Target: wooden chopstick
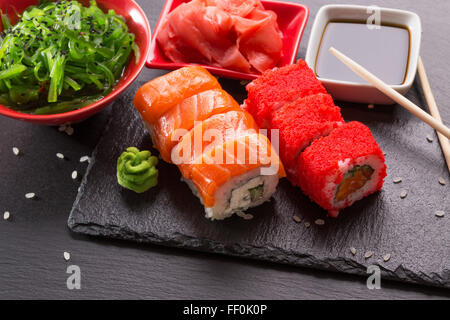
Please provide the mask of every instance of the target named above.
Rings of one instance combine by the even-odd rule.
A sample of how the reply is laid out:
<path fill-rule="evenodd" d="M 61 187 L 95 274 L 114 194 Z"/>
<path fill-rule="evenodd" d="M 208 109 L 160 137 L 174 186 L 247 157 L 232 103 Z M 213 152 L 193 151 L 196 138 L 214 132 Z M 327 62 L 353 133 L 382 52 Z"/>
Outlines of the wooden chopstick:
<path fill-rule="evenodd" d="M 433 94 L 431 88 L 424 65 L 421 57 L 419 57 L 418 66 L 418 72 L 423 92 L 429 108 L 431 115 L 437 120 L 442 123 L 442 119 L 436 102 Z M 450 172 L 450 144 L 449 140 L 443 135 L 438 132 L 437 134 L 439 139 L 440 144 L 449 170 Z"/>
<path fill-rule="evenodd" d="M 332 47 L 328 50 L 354 72 L 374 86 L 400 105 L 409 111 L 423 121 L 428 124 L 447 138 L 450 138 L 450 129 L 444 125 L 441 121 L 439 121 L 424 111 L 419 107 L 385 83 L 366 69 L 339 51 Z"/>

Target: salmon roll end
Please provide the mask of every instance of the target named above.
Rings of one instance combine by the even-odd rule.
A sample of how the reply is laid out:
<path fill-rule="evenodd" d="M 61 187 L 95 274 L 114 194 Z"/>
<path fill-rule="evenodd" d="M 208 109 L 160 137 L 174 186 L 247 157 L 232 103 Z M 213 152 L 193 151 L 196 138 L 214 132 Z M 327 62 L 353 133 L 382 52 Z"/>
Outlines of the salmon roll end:
<path fill-rule="evenodd" d="M 256 168 L 241 175 L 235 177 L 218 187 L 214 195 L 214 204 L 210 206 L 205 205 L 204 200 L 195 184 L 190 180 L 184 179 L 192 191 L 200 200 L 205 207 L 205 217 L 214 220 L 222 220 L 227 218 L 238 212 L 243 212 L 252 207 L 258 206 L 269 200 L 276 190 L 279 179 L 278 173 L 270 175 L 261 175 L 261 168 Z"/>
<path fill-rule="evenodd" d="M 229 141 L 224 144 L 206 152 L 203 156 L 201 163 L 189 165 L 182 171 L 184 179 L 205 207 L 206 217 L 215 220 L 221 220 L 231 216 L 235 213 L 244 211 L 251 207 L 257 206 L 270 199 L 276 189 L 279 179 L 286 175 L 282 164 L 276 152 L 266 137 L 259 134 L 241 137 L 233 141 Z M 236 150 L 245 150 L 245 158 L 240 156 Z M 225 161 L 218 161 L 218 155 Z M 225 163 L 231 158 L 231 163 Z"/>

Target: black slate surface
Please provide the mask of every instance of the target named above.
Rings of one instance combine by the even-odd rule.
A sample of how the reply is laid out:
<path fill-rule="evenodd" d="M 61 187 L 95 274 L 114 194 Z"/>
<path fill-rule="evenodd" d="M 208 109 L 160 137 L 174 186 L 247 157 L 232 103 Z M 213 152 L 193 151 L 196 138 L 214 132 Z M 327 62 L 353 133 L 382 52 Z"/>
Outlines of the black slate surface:
<path fill-rule="evenodd" d="M 74 136 L 68 136 L 54 128 L 25 123 L 0 116 L 0 213 L 7 210 L 12 213 L 9 221 L 0 220 L 0 299 L 185 299 L 387 299 L 450 299 L 450 290 L 381 279 L 382 290 L 369 290 L 366 286 L 366 277 L 243 258 L 136 242 L 74 233 L 67 226 L 67 219 L 80 183 L 71 179 L 72 170 L 77 169 L 80 176 L 84 176 L 88 163 L 78 163 L 79 156 L 91 154 L 97 142 L 111 108 L 75 126 Z M 450 118 L 448 79 L 450 64 L 442 63 L 448 60 L 449 34 L 441 31 L 450 29 L 450 21 L 447 13 L 450 9 L 450 2 L 446 0 L 435 0 L 431 7 L 429 0 L 347 0 L 346 3 L 386 6 L 415 11 L 421 16 L 424 30 L 421 54 L 424 60 L 443 119 L 448 125 Z M 136 0 L 145 11 L 153 28 L 163 6 L 164 0 Z M 66 268 L 74 263 L 82 268 L 82 290 L 68 290 Z M 327 0 L 304 0 L 311 10 L 311 22 L 320 6 L 331 3 Z M 304 56 L 311 23 L 308 22 L 298 56 Z M 138 76 L 143 82 L 162 72 L 146 69 Z M 36 190 L 40 199 L 26 202 L 24 193 Z M 63 162 L 54 156 L 56 152 L 63 152 L 69 159 Z M 17 158 L 10 149 L 14 146 L 19 147 L 22 154 Z M 61 255 L 65 251 L 71 252 L 71 261 L 65 261 Z"/>
<path fill-rule="evenodd" d="M 388 174 L 383 190 L 342 211 L 338 219 L 325 218 L 326 224 L 322 226 L 314 225 L 315 219 L 325 217 L 325 212 L 310 201 L 298 188 L 293 188 L 286 180 L 282 180 L 272 201 L 247 211 L 255 216 L 249 222 L 236 217 L 220 222 L 205 220 L 202 205 L 181 180 L 177 167 L 160 161 L 160 184 L 149 192 L 139 195 L 121 188 L 116 181 L 116 159 L 125 148 L 132 145 L 146 149 L 151 148 L 151 141 L 131 103 L 134 93 L 145 81 L 141 79 L 114 104 L 110 122 L 94 154 L 69 218 L 69 227 L 76 232 L 186 248 L 361 275 L 366 275 L 366 266 L 375 264 L 380 266 L 384 278 L 450 288 L 450 202 L 448 187 L 450 180 L 434 131 L 399 107 L 381 106 L 371 109 L 362 105 L 339 103 L 346 121 L 358 120 L 369 126 L 386 155 Z M 237 99 L 242 101 L 245 91 L 238 81 L 221 79 L 222 85 Z M 417 82 L 407 96 L 420 105 L 424 104 Z M 443 219 L 434 215 L 436 210 L 444 210 L 447 214 Z M 291 217 L 296 214 L 304 220 L 299 225 Z M 402 183 L 396 185 L 391 181 L 395 177 L 402 177 Z M 439 185 L 438 177 L 442 177 L 448 182 L 446 186 Z M 373 257 L 364 259 L 365 251 L 374 251 Z M 402 190 L 408 190 L 408 196 L 404 199 L 399 198 Z M 358 249 L 355 257 L 349 252 L 350 246 Z M 388 252 L 392 258 L 386 263 L 382 258 Z M 428 143 L 426 135 L 432 135 L 436 141 Z M 305 227 L 304 222 L 310 222 L 312 227 Z"/>

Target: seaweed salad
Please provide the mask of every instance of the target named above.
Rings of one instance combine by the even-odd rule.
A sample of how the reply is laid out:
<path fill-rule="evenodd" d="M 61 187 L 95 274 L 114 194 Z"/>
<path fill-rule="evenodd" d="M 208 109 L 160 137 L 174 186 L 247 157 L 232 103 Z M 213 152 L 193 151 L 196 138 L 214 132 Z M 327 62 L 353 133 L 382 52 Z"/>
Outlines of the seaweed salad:
<path fill-rule="evenodd" d="M 0 11 L 4 31 L 0 35 L 0 103 L 18 111 L 42 115 L 60 113 L 81 108 L 101 99 L 111 91 L 120 79 L 133 50 L 136 60 L 139 60 L 139 50 L 134 41 L 135 35 L 130 33 L 124 19 L 111 10 L 105 13 L 97 5 L 96 1 L 90 1 L 89 7 L 85 7 L 77 1 L 40 1 L 37 6 L 30 6 L 20 15 L 17 23 L 12 25 L 7 14 Z"/>

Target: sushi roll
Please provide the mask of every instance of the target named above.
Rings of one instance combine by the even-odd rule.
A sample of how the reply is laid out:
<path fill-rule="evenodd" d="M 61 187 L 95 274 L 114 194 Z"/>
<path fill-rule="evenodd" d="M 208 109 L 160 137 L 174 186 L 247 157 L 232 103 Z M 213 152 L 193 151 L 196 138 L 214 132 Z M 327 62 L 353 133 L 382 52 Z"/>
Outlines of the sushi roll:
<path fill-rule="evenodd" d="M 180 171 L 184 174 L 186 167 L 193 163 L 200 161 L 199 158 L 208 150 L 229 141 L 242 136 L 246 136 L 257 133 L 259 129 L 252 116 L 248 113 L 241 110 L 239 111 L 231 111 L 215 115 L 203 121 L 197 123 L 192 130 L 187 133 L 181 138 L 179 143 L 172 149 L 171 157 L 171 161 L 179 166 Z"/>
<path fill-rule="evenodd" d="M 334 105 L 333 99 L 327 94 L 321 93 L 298 99 L 294 102 L 288 104 L 272 113 L 271 122 L 271 129 L 278 129 L 279 141 L 279 153 L 284 165 L 289 179 L 293 185 L 297 185 L 297 159 L 301 152 L 315 140 L 321 137 L 326 136 L 334 129 L 344 124 L 341 114 L 340 108 Z"/>
<path fill-rule="evenodd" d="M 254 134 L 230 140 L 223 144 L 208 150 L 202 154 L 200 161 L 185 166 L 183 176 L 185 180 L 193 192 L 201 201 L 205 208 L 205 217 L 214 220 L 221 220 L 229 217 L 236 213 L 245 211 L 249 208 L 257 206 L 269 200 L 275 191 L 278 184 L 279 179 L 285 176 L 284 168 L 269 140 L 264 135 Z"/>
<path fill-rule="evenodd" d="M 247 209 L 261 204 L 269 199 L 275 191 L 279 179 L 285 176 L 284 168 L 277 154 L 267 137 L 258 133 L 259 129 L 252 115 L 240 109 L 236 101 L 219 87 L 216 79 L 201 67 L 188 67 L 173 72 L 151 81 L 138 90 L 135 100 L 135 106 L 152 136 L 153 142 L 164 160 L 178 165 L 184 180 L 188 183 L 194 194 L 198 196 L 205 208 L 206 216 L 211 219 L 220 220 Z"/>
<path fill-rule="evenodd" d="M 300 187 L 312 200 L 328 211 L 330 216 L 337 217 L 340 210 L 351 205 L 355 202 L 381 189 L 386 175 L 386 168 L 384 155 L 368 128 L 360 122 L 350 122 L 332 131 L 329 135 L 313 142 L 300 156 L 298 160 L 298 174 Z"/>
<path fill-rule="evenodd" d="M 247 85 L 248 97 L 242 107 L 247 111 L 252 114 L 258 124 L 262 128 L 269 128 L 270 124 L 271 114 L 280 108 L 301 98 L 320 93 L 326 94 L 327 92 L 321 83 L 315 76 L 313 72 L 304 61 L 300 60 L 295 64 L 273 69 L 265 72 L 255 80 Z"/>
<path fill-rule="evenodd" d="M 160 150 L 162 159 L 167 162 L 171 163 L 171 152 L 173 148 L 180 141 L 182 133 L 186 133 L 193 128 L 196 121 L 202 121 L 209 118 L 214 115 L 224 113 L 230 111 L 241 111 L 239 104 L 227 93 L 223 90 L 219 89 L 214 89 L 202 92 L 186 99 L 169 110 L 158 119 L 150 131 L 155 148 Z"/>
<path fill-rule="evenodd" d="M 144 121 L 150 125 L 152 125 L 165 113 L 170 109 L 184 100 L 196 94 L 207 90 L 216 89 L 222 89 L 216 78 L 209 73 L 206 69 L 198 66 L 184 67 L 160 77 L 153 79 L 144 85 L 138 90 L 134 99 L 134 106 L 140 113 Z"/>

